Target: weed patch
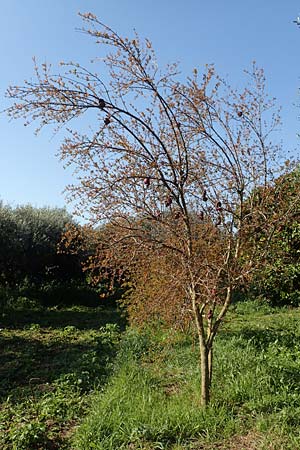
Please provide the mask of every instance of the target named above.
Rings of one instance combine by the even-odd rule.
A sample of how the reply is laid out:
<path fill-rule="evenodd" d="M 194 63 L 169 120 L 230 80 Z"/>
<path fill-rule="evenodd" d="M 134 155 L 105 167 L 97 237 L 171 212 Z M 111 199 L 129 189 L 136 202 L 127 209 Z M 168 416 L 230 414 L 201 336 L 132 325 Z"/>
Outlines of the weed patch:
<path fill-rule="evenodd" d="M 2 319 L 0 338 L 0 425 L 0 449 L 25 450 L 38 449 L 49 450 L 70 448 L 70 437 L 89 405 L 91 393 L 96 389 L 101 390 L 110 374 L 119 343 L 121 322 L 116 311 L 100 309 L 76 308 L 67 310 L 43 310 L 38 317 L 29 311 L 11 316 L 7 313 Z"/>

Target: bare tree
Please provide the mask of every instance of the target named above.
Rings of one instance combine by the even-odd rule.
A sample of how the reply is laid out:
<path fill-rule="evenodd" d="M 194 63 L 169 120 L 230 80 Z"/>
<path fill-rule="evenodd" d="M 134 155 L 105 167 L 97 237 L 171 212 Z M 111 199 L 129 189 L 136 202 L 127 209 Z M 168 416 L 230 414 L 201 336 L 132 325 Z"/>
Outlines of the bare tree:
<path fill-rule="evenodd" d="M 85 134 L 69 129 L 61 149 L 61 160 L 76 166 L 79 183 L 68 187 L 71 199 L 77 199 L 78 212 L 89 212 L 92 224 L 110 223 L 109 231 L 106 235 L 106 250 L 123 249 L 127 260 L 135 264 L 140 256 L 154 250 L 164 257 L 168 254 L 175 272 L 169 276 L 179 280 L 183 295 L 182 302 L 192 314 L 199 339 L 201 378 L 201 401 L 204 406 L 209 403 L 212 372 L 212 351 L 214 339 L 232 300 L 233 293 L 258 266 L 268 248 L 267 244 L 282 217 L 272 221 L 263 213 L 264 193 L 274 178 L 274 168 L 278 168 L 278 147 L 271 144 L 270 135 L 280 123 L 274 100 L 266 95 L 264 74 L 254 63 L 248 74 L 248 83 L 242 91 L 233 90 L 227 82 L 216 75 L 213 66 L 208 66 L 201 77 L 196 70 L 183 83 L 176 64 L 167 66 L 163 72 L 159 69 L 150 40 L 141 41 L 138 35 L 131 39 L 122 37 L 99 21 L 93 14 L 80 14 L 89 27 L 82 30 L 102 46 L 110 47 L 109 53 L 100 61 L 108 68 L 109 80 L 107 86 L 100 75 L 76 63 L 63 63 L 64 74 L 52 75 L 50 66 L 35 67 L 36 81 L 29 81 L 23 86 L 10 86 L 7 95 L 16 101 L 7 111 L 12 118 L 25 118 L 27 122 L 38 121 L 40 127 L 51 124 L 66 126 L 71 120 L 89 112 L 94 113 L 94 131 Z M 257 230 L 257 220 L 266 224 L 265 246 L 252 245 L 249 252 L 249 237 L 261 236 Z M 261 201 L 253 201 L 258 188 L 261 194 Z"/>

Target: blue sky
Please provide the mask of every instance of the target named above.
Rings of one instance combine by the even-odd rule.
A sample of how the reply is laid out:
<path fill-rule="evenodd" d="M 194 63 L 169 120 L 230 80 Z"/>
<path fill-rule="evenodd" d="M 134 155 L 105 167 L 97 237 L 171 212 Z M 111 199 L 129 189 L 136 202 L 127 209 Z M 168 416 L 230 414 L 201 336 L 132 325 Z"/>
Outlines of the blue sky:
<path fill-rule="evenodd" d="M 253 0 L 249 1 L 233 0 L 188 0 L 182 1 L 154 0 L 150 1 L 136 0 L 53 0 L 49 1 L 29 0 L 1 0 L 0 39 L 1 69 L 0 83 L 1 109 L 9 104 L 4 96 L 8 84 L 20 84 L 33 75 L 33 55 L 41 62 L 58 62 L 62 60 L 76 60 L 83 63 L 98 55 L 99 49 L 88 37 L 74 30 L 82 25 L 77 13 L 90 11 L 121 34 L 131 35 L 134 27 L 141 36 L 151 38 L 161 63 L 180 61 L 183 75 L 188 75 L 195 66 L 200 70 L 207 63 L 214 63 L 219 74 L 226 76 L 233 85 L 240 86 L 243 78 L 243 69 L 249 68 L 254 59 L 265 71 L 269 93 L 278 99 L 278 104 L 282 106 L 283 123 L 281 133 L 284 149 L 299 153 L 299 139 L 296 134 L 300 131 L 299 112 L 300 63 L 299 65 L 300 29 L 292 22 L 300 13 L 300 2 L 292 0 L 285 2 L 281 0 Z M 50 130 L 44 129 L 38 136 L 34 136 L 34 127 L 24 127 L 20 121 L 9 122 L 5 115 L 0 115 L 0 200 L 13 205 L 28 203 L 38 206 L 65 206 L 63 191 L 65 186 L 73 181 L 72 172 L 64 169 L 56 156 L 64 132 L 54 136 Z"/>

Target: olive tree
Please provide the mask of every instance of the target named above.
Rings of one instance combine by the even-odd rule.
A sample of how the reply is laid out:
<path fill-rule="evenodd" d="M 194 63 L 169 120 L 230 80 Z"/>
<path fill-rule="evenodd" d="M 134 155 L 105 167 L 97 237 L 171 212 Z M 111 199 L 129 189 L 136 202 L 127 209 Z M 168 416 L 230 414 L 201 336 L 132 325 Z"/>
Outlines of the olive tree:
<path fill-rule="evenodd" d="M 65 209 L 53 208 L 36 208 L 29 205 L 18 206 L 14 208 L 8 205 L 4 205 L 0 203 L 0 245 L 2 250 L 0 257 L 0 282 L 12 285 L 20 283 L 26 278 L 31 281 L 37 281 L 41 282 L 54 277 L 59 278 L 67 276 L 71 277 L 80 274 L 80 263 L 69 257 L 57 254 L 57 246 L 65 229 L 67 224 L 72 222 L 72 219 Z"/>
<path fill-rule="evenodd" d="M 73 62 L 62 62 L 61 72 L 53 75 L 51 67 L 45 64 L 35 66 L 36 79 L 31 79 L 22 86 L 11 86 L 6 93 L 14 102 L 7 111 L 11 118 L 25 118 L 27 125 L 36 120 L 39 129 L 46 125 L 65 126 L 66 134 L 60 153 L 63 161 L 76 167 L 79 183 L 68 187 L 71 199 L 77 199 L 78 212 L 89 212 L 91 223 L 99 225 L 109 223 L 105 245 L 102 239 L 102 251 L 113 258 L 114 251 L 122 252 L 127 264 L 137 264 L 138 259 L 153 251 L 168 256 L 175 271 L 168 276 L 180 280 L 183 304 L 192 314 L 199 341 L 199 359 L 201 371 L 201 404 L 205 405 L 209 403 L 212 374 L 212 352 L 214 339 L 231 303 L 235 290 L 253 273 L 268 250 L 268 243 L 287 211 L 269 221 L 263 213 L 264 194 L 259 202 L 251 200 L 258 187 L 263 195 L 274 178 L 274 170 L 278 168 L 279 147 L 272 145 L 271 134 L 280 124 L 274 100 L 266 95 L 264 72 L 254 64 L 246 74 L 246 87 L 239 91 L 231 88 L 227 81 L 217 76 L 213 66 L 208 66 L 200 76 L 196 70 L 183 82 L 177 64 L 172 64 L 160 70 L 150 41 L 135 34 L 132 39 L 120 36 L 90 13 L 80 15 L 87 25 L 81 30 L 107 50 L 106 57 L 94 61 L 97 71 Z M 252 245 L 249 252 L 249 233 L 255 239 L 258 219 L 265 222 L 267 232 L 265 247 Z M 92 122 L 85 134 L 78 130 L 78 119 L 87 114 Z M 106 67 L 106 76 L 100 75 Z M 75 129 L 70 128 L 74 118 Z"/>

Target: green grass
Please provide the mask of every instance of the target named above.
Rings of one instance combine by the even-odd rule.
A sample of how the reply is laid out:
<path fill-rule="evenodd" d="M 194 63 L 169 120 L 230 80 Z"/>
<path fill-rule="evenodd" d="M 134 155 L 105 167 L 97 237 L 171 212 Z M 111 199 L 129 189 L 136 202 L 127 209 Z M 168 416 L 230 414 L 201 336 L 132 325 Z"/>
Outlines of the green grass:
<path fill-rule="evenodd" d="M 117 369 L 104 391 L 96 395 L 92 402 L 91 410 L 75 434 L 74 447 L 79 450 L 146 449 L 260 449 L 300 449 L 300 310 L 269 310 L 256 304 L 244 303 L 232 310 L 216 341 L 215 350 L 215 366 L 211 406 L 204 411 L 200 406 L 197 342 L 192 337 L 173 332 L 135 333 L 131 330 L 124 338 L 117 360 Z"/>
<path fill-rule="evenodd" d="M 257 301 L 236 304 L 231 310 L 215 342 L 214 357 L 214 372 L 211 405 L 204 411 L 200 405 L 198 350 L 196 337 L 171 330 L 147 329 L 141 332 L 129 328 L 123 333 L 118 332 L 123 325 L 115 310 L 102 308 L 94 309 L 80 307 L 60 310 L 19 310 L 4 314 L 0 326 L 0 448 L 4 450 L 101 450 L 134 449 L 211 450 L 295 450 L 300 448 L 300 309 L 274 309 Z"/>
<path fill-rule="evenodd" d="M 44 450 L 65 449 L 70 448 L 69 437 L 89 406 L 91 393 L 96 389 L 102 389 L 111 370 L 120 336 L 117 326 L 122 324 L 115 310 L 100 308 L 95 309 L 80 307 L 67 309 L 16 310 L 3 313 L 0 325 L 0 448 L 4 450 L 8 449 L 21 450 L 40 449 Z"/>

